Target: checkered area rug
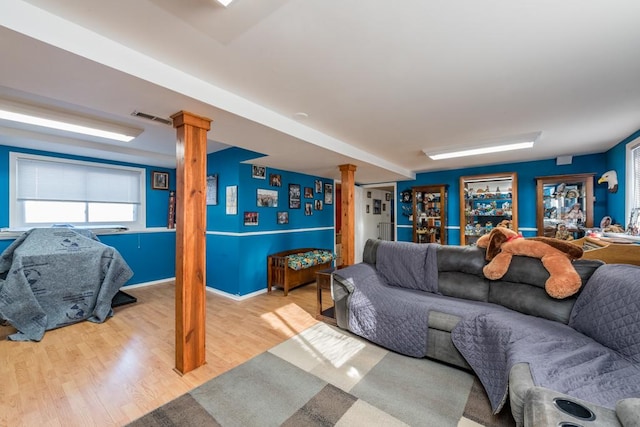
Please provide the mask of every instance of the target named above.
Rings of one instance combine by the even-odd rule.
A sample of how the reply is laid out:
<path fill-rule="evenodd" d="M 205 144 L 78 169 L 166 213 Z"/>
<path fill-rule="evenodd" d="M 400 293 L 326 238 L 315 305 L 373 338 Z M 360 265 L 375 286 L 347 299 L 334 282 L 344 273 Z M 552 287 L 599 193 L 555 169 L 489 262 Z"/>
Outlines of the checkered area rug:
<path fill-rule="evenodd" d="M 507 407 L 497 416 L 492 415 L 487 397 L 477 379 L 470 373 L 426 359 L 415 359 L 388 351 L 337 328 L 319 323 L 266 352 L 223 374 L 131 423 L 131 427 L 166 426 L 434 426 L 440 427 L 505 426 L 515 425 Z"/>

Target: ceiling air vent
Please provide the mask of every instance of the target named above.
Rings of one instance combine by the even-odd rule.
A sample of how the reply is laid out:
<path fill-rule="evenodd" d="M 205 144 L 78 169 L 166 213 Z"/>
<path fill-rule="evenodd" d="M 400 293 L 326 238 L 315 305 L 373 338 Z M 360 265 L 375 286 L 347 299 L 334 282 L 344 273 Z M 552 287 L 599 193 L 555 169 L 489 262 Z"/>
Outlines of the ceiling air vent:
<path fill-rule="evenodd" d="M 133 111 L 130 115 L 161 123 L 167 125 L 172 125 L 172 120 L 170 119 L 165 118 L 142 112 L 137 111 Z"/>

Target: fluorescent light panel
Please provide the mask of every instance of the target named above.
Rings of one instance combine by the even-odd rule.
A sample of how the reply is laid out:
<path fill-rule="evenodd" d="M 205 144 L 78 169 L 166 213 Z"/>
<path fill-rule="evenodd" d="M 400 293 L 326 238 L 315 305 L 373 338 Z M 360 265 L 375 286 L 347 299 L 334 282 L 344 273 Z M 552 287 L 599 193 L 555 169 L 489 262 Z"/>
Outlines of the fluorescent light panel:
<path fill-rule="evenodd" d="M 452 158 L 485 154 L 529 148 L 533 147 L 534 143 L 533 141 L 526 141 L 517 143 L 498 145 L 470 149 L 452 152 L 433 154 L 431 154 L 425 150 L 423 150 L 427 156 L 434 160 L 440 160 Z"/>
<path fill-rule="evenodd" d="M 219 3 L 226 7 L 234 0 L 217 0 L 218 2 Z"/>
<path fill-rule="evenodd" d="M 103 138 L 124 142 L 128 142 L 132 140 L 142 132 L 141 130 L 127 127 L 56 110 L 48 109 L 32 105 L 19 103 L 12 101 L 0 100 L 0 119 L 32 125 Z"/>

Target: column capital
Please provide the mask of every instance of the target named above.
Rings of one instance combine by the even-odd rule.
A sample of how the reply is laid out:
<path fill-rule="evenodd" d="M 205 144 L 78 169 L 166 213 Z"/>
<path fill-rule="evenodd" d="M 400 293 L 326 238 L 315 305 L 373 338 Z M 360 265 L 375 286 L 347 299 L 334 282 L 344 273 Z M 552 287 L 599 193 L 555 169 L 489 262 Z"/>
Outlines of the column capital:
<path fill-rule="evenodd" d="M 176 128 L 186 125 L 189 125 L 209 131 L 210 129 L 210 125 L 212 120 L 206 117 L 202 116 L 196 115 L 192 113 L 184 111 L 180 111 L 170 116 L 173 121 L 173 127 Z"/>

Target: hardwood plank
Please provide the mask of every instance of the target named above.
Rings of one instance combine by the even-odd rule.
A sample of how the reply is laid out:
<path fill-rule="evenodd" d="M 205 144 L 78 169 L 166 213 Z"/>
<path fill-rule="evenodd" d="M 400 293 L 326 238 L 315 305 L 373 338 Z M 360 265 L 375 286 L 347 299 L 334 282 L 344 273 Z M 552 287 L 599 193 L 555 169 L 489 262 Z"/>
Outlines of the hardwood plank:
<path fill-rule="evenodd" d="M 0 379 L 0 426 L 121 426 L 280 343 L 317 322 L 314 317 L 316 308 L 316 289 L 314 283 L 297 288 L 284 297 L 282 289 L 274 289 L 271 294 L 263 294 L 241 302 L 206 292 L 206 364 L 182 376 L 174 371 L 175 304 L 174 283 L 126 290 L 138 299 L 138 303 L 115 308 L 115 315 L 102 324 L 84 322 L 47 332 L 41 342 L 11 342 L 5 338 L 16 330 L 7 326 L 0 327 Z"/>

